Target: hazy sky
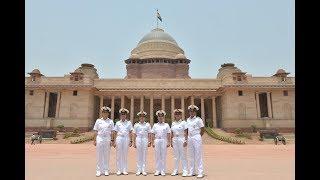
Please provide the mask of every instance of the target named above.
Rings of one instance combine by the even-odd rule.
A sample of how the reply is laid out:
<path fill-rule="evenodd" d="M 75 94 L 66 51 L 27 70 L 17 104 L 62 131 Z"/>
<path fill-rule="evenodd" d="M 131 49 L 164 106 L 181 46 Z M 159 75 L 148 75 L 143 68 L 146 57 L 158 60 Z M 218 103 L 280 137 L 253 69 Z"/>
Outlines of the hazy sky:
<path fill-rule="evenodd" d="M 198 1 L 190 0 L 76 0 L 26 0 L 26 60 L 25 73 L 30 72 L 36 67 L 46 76 L 62 76 L 73 71 L 83 63 L 93 63 L 97 69 L 100 78 L 125 78 L 126 72 L 124 60 L 128 58 L 132 50 L 143 36 L 152 30 L 156 25 L 155 13 L 158 8 L 163 20 L 160 26 L 176 40 L 179 45 L 185 52 L 186 57 L 190 59 L 190 77 L 195 78 L 215 78 L 222 63 L 231 62 L 243 71 L 256 76 L 271 76 L 281 67 L 292 74 L 288 75 L 293 77 L 295 73 L 294 4 L 294 0 L 204 0 Z"/>

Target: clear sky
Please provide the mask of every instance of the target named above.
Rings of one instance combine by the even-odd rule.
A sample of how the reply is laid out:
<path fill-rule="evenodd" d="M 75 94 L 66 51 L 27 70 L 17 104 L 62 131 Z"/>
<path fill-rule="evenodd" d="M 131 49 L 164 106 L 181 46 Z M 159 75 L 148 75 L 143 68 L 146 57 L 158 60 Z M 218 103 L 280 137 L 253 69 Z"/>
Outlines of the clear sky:
<path fill-rule="evenodd" d="M 190 59 L 190 77 L 195 78 L 216 78 L 220 65 L 227 62 L 232 62 L 243 71 L 256 76 L 271 76 L 281 67 L 292 74 L 288 76 L 295 76 L 295 56 L 294 22 L 295 6 L 293 0 L 203 0 L 199 1 L 191 0 L 63 0 L 26 0 L 26 25 L 25 32 L 26 40 L 25 73 L 31 72 L 34 68 L 38 68 L 46 76 L 62 76 L 73 71 L 83 63 L 93 63 L 97 69 L 100 78 L 125 78 L 126 72 L 124 60 L 128 58 L 132 50 L 143 36 L 152 30 L 156 25 L 155 13 L 158 8 L 163 20 L 160 26 L 176 40 L 179 45 L 185 52 L 186 57 Z"/>

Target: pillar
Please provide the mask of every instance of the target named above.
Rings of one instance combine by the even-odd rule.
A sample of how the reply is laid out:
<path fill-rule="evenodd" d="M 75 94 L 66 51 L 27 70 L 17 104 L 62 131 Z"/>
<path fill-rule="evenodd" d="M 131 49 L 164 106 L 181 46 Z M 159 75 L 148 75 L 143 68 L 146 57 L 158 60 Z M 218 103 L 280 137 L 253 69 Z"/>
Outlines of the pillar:
<path fill-rule="evenodd" d="M 194 105 L 194 96 L 192 94 L 191 99 L 191 103 L 190 101 L 191 104 L 189 105 Z"/>
<path fill-rule="evenodd" d="M 164 110 L 165 110 L 165 96 L 163 94 L 161 97 L 161 109 Z"/>
<path fill-rule="evenodd" d="M 144 97 L 143 94 L 140 98 L 140 111 L 144 110 Z"/>
<path fill-rule="evenodd" d="M 130 105 L 130 120 L 133 125 L 134 113 L 134 96 L 131 96 Z"/>
<path fill-rule="evenodd" d="M 103 106 L 103 102 L 104 98 L 101 94 L 100 97 L 100 105 L 99 114 L 101 118 L 101 111 L 102 113 L 101 109 Z"/>
<path fill-rule="evenodd" d="M 58 92 L 57 101 L 56 111 L 55 115 L 56 113 L 56 118 L 59 118 L 60 107 L 61 97 L 61 92 Z"/>
<path fill-rule="evenodd" d="M 50 92 L 46 92 L 46 97 L 45 110 L 44 117 L 47 118 L 48 118 L 48 114 L 49 104 L 49 98 Z"/>
<path fill-rule="evenodd" d="M 171 96 L 171 117 L 172 123 L 174 120 L 174 115 L 175 101 L 174 96 Z"/>
<path fill-rule="evenodd" d="M 154 124 L 154 120 L 153 117 L 154 119 L 153 110 L 153 96 L 150 96 L 150 125 L 153 125 Z"/>
<path fill-rule="evenodd" d="M 183 110 L 182 115 L 182 119 L 185 119 L 185 107 L 184 100 L 184 96 L 181 96 L 181 109 Z"/>
<path fill-rule="evenodd" d="M 270 92 L 267 92 L 267 98 L 268 112 L 268 117 L 271 118 L 272 118 L 272 114 L 271 101 Z"/>
<path fill-rule="evenodd" d="M 125 96 L 123 94 L 121 97 L 121 108 L 125 108 L 124 107 Z"/>
<path fill-rule="evenodd" d="M 213 128 L 217 128 L 216 112 L 216 107 L 215 98 L 213 95 L 212 100 L 212 118 Z"/>
<path fill-rule="evenodd" d="M 200 98 L 201 102 L 201 118 L 205 123 L 205 111 L 204 102 L 204 98 L 202 97 Z"/>
<path fill-rule="evenodd" d="M 114 120 L 114 108 L 115 98 L 113 95 L 111 98 L 111 119 Z"/>
<path fill-rule="evenodd" d="M 257 91 L 255 95 L 256 95 L 256 103 L 257 113 L 257 117 L 258 119 L 261 118 L 260 107 L 259 97 L 259 93 Z"/>

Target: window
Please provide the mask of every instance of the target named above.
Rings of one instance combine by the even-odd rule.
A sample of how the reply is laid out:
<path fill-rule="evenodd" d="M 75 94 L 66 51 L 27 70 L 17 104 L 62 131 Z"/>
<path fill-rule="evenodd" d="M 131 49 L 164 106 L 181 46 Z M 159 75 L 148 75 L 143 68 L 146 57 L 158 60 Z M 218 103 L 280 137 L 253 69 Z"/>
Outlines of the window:
<path fill-rule="evenodd" d="M 241 76 L 237 76 L 237 81 L 241 81 Z"/>
<path fill-rule="evenodd" d="M 73 96 L 77 96 L 77 91 L 73 91 Z"/>
<path fill-rule="evenodd" d="M 79 81 L 79 77 L 76 75 L 74 78 L 75 81 Z"/>
<path fill-rule="evenodd" d="M 35 76 L 32 76 L 31 79 L 32 82 L 36 81 L 35 80 Z"/>
<path fill-rule="evenodd" d="M 285 82 L 286 80 L 285 76 L 284 78 L 283 76 L 281 79 L 282 82 Z"/>
<path fill-rule="evenodd" d="M 30 96 L 33 96 L 34 94 L 34 90 L 30 90 L 29 93 Z"/>
<path fill-rule="evenodd" d="M 236 77 L 234 75 L 233 78 L 234 82 L 236 79 Z"/>
<path fill-rule="evenodd" d="M 288 96 L 288 91 L 286 90 L 283 91 L 283 96 Z"/>
<path fill-rule="evenodd" d="M 243 96 L 243 91 L 241 90 L 239 90 L 238 93 L 239 96 Z"/>

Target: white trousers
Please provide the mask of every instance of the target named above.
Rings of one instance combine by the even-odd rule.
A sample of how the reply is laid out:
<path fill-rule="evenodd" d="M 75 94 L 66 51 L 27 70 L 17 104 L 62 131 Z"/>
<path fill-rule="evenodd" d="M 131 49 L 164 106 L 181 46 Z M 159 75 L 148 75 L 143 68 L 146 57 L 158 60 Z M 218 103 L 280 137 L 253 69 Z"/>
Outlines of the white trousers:
<path fill-rule="evenodd" d="M 182 169 L 183 173 L 187 173 L 187 160 L 186 147 L 183 147 L 183 144 L 185 141 L 184 137 L 175 137 L 172 139 L 172 143 L 174 152 L 174 171 L 178 171 L 179 169 L 179 164 L 181 160 Z"/>
<path fill-rule="evenodd" d="M 203 169 L 202 150 L 202 141 L 200 133 L 191 137 L 188 137 L 188 144 L 189 162 L 189 173 L 193 174 L 195 173 L 195 169 L 197 169 L 198 173 L 199 174 L 203 174 Z"/>
<path fill-rule="evenodd" d="M 96 147 L 97 163 L 96 170 L 102 173 L 109 170 L 109 166 L 110 148 L 110 140 L 102 137 L 97 136 L 96 141 Z"/>
<path fill-rule="evenodd" d="M 156 167 L 156 171 L 164 171 L 165 173 L 166 167 L 166 162 L 167 146 L 167 140 L 165 139 L 155 139 L 154 144 L 155 142 L 155 153 Z"/>
<path fill-rule="evenodd" d="M 136 140 L 137 156 L 137 170 L 141 172 L 142 170 L 142 172 L 146 170 L 146 157 L 148 145 L 148 138 L 143 138 L 137 137 Z"/>
<path fill-rule="evenodd" d="M 129 137 L 125 137 L 119 136 L 116 139 L 116 153 L 117 165 L 117 169 L 118 171 L 123 172 L 127 171 L 127 159 L 129 144 Z"/>

